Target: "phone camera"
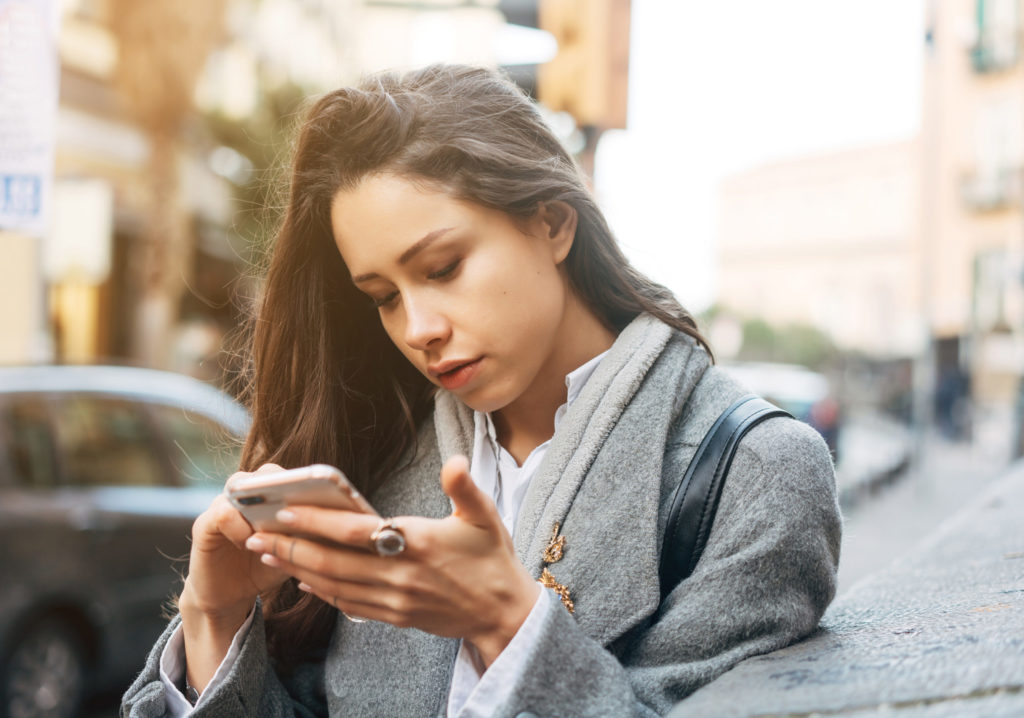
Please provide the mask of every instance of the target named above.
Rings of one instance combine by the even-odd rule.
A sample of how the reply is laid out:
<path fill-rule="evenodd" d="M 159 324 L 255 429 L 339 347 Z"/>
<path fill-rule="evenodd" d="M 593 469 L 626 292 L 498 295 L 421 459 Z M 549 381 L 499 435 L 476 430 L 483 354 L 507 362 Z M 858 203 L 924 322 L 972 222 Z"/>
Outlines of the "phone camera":
<path fill-rule="evenodd" d="M 265 503 L 265 498 L 261 495 L 254 495 L 250 496 L 241 497 L 237 499 L 238 503 L 245 506 L 256 505 L 260 504 Z"/>

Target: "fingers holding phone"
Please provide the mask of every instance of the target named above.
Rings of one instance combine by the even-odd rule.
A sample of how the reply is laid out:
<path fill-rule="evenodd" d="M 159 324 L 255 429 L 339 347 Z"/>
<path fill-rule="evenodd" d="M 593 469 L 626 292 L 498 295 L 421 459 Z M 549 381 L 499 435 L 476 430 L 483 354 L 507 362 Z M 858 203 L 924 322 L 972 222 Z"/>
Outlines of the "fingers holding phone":
<path fill-rule="evenodd" d="M 281 568 L 299 580 L 301 587 L 348 615 L 387 622 L 400 627 L 414 627 L 440 636 L 469 639 L 489 661 L 494 659 L 531 610 L 541 589 L 516 556 L 512 541 L 491 500 L 477 489 L 468 473 L 468 462 L 462 458 L 449 460 L 442 471 L 441 484 L 456 508 L 446 519 L 406 516 L 386 520 L 374 515 L 295 505 L 279 511 L 274 518 L 287 527 L 282 533 L 257 531 L 245 544 L 268 565 Z M 378 553 L 372 536 L 389 525 L 403 536 L 403 550 L 392 555 Z"/>
<path fill-rule="evenodd" d="M 281 565 L 273 557 L 294 561 L 297 547 L 302 546 L 301 554 L 316 566 L 330 564 L 346 576 L 346 567 L 363 568 L 365 563 L 353 559 L 364 557 L 371 547 L 367 539 L 381 521 L 377 512 L 339 469 L 324 463 L 294 469 L 260 472 L 250 475 L 235 474 L 225 487 L 225 497 L 255 532 L 246 535 L 245 547 L 269 566 L 276 568 Z M 372 574 L 356 571 L 353 580 L 367 580 Z"/>
<path fill-rule="evenodd" d="M 210 506 L 193 524 L 189 571 L 182 597 L 203 613 L 235 612 L 244 607 L 246 614 L 257 596 L 276 588 L 288 578 L 287 574 L 259 562 L 245 547 L 245 542 L 254 530 L 223 494 L 215 499 Z M 255 472 L 238 472 L 228 482 L 281 471 L 281 467 L 268 463 Z"/>

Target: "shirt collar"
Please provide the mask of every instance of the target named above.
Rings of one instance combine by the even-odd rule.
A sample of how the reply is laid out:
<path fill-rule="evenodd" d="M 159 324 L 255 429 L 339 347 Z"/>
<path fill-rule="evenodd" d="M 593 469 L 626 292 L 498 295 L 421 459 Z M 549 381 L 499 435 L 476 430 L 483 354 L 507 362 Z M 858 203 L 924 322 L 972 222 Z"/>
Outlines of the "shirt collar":
<path fill-rule="evenodd" d="M 570 406 L 579 395 L 609 350 L 605 350 L 565 376 L 565 382 L 567 389 L 567 401 L 557 409 L 554 419 L 556 431 L 561 419 Z M 486 413 L 474 411 L 474 426 L 477 434 L 486 434 L 497 444 L 496 431 L 493 424 L 491 413 Z"/>
<path fill-rule="evenodd" d="M 607 349 L 568 374 L 565 379 L 567 390 L 567 397 L 566 406 L 571 405 L 581 392 L 586 384 L 597 368 L 603 358 L 609 353 Z"/>

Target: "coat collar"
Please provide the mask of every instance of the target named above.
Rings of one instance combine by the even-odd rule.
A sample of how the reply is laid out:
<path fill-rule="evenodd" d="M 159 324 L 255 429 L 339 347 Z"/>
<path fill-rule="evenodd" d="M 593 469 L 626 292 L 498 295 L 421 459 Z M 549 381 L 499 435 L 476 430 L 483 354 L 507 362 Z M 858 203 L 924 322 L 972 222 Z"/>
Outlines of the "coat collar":
<path fill-rule="evenodd" d="M 671 335 L 670 327 L 648 315 L 641 315 L 623 330 L 609 352 L 567 413 L 524 499 L 516 526 L 515 543 L 520 558 L 532 573 L 541 571 L 541 555 L 549 539 L 551 526 L 563 521 L 598 452 L 625 408 L 635 395 L 649 369 L 664 348 Z"/>
<path fill-rule="evenodd" d="M 691 341 L 650 315 L 642 314 L 625 328 L 566 415 L 526 495 L 518 517 L 514 539 L 517 554 L 532 575 L 539 577 L 544 565 L 542 557 L 556 523 L 566 538 L 565 559 L 549 567 L 558 581 L 568 586 L 577 605 L 576 617 L 589 634 L 607 644 L 656 609 L 659 598 L 658 562 L 660 539 L 658 522 L 664 448 L 672 422 L 709 363 L 708 356 Z M 442 459 L 457 453 L 471 455 L 474 413 L 448 392 L 440 392 L 435 403 L 435 428 Z"/>

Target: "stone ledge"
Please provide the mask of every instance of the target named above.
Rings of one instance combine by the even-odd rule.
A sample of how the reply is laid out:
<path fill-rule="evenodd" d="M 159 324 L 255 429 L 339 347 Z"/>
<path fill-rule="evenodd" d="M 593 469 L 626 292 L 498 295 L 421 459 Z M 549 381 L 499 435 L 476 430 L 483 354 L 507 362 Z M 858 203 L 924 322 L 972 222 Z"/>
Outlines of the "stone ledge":
<path fill-rule="evenodd" d="M 950 519 L 911 554 L 854 586 L 829 608 L 818 631 L 804 641 L 771 654 L 750 658 L 680 703 L 669 716 L 850 716 L 891 715 L 935 718 L 943 716 L 1024 716 L 1024 463 L 987 487 L 977 501 Z"/>

